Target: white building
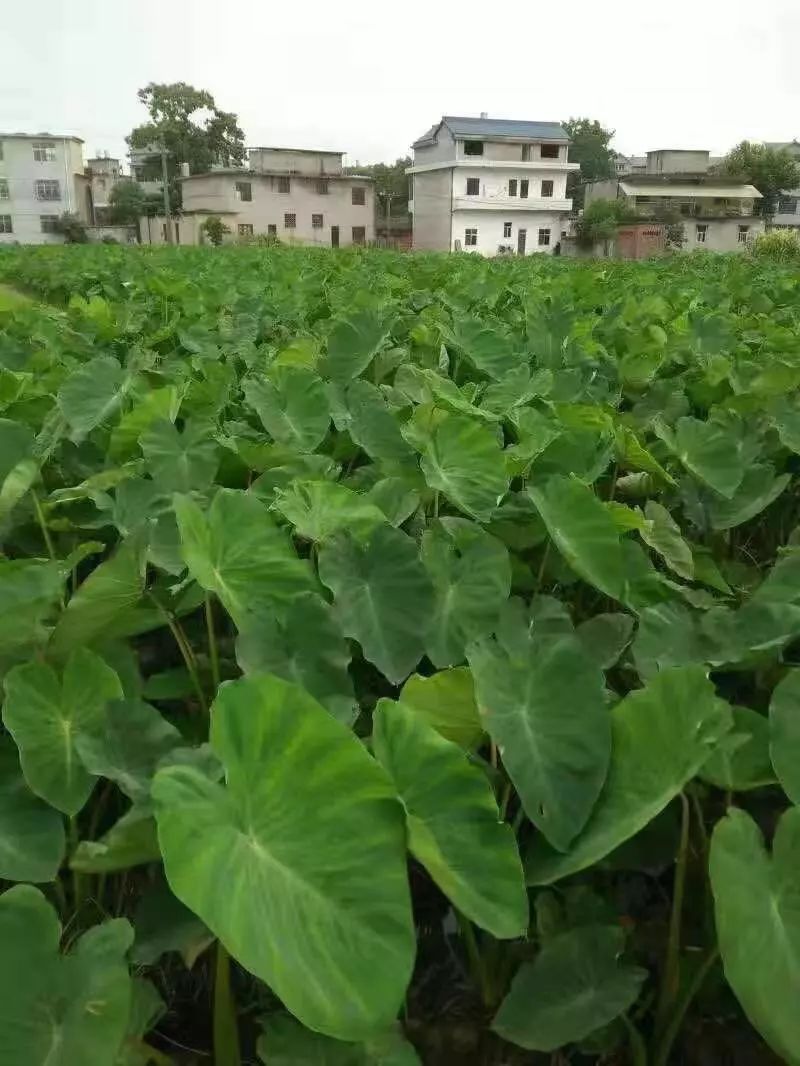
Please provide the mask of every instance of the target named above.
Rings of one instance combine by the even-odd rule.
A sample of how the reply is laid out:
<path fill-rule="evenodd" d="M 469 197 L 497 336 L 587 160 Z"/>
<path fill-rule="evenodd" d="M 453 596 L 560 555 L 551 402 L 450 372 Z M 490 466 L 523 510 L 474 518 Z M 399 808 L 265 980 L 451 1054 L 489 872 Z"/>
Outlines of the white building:
<path fill-rule="evenodd" d="M 64 239 L 54 230 L 58 218 L 65 213 L 75 214 L 86 223 L 91 221 L 91 196 L 88 180 L 84 173 L 82 140 L 78 137 L 49 134 L 2 133 L 0 137 L 0 243 L 61 243 Z"/>
<path fill-rule="evenodd" d="M 770 228 L 791 229 L 800 235 L 800 189 L 784 190 L 779 199 L 775 214 L 770 223 Z M 794 140 L 790 142 L 767 142 L 767 147 L 787 151 L 799 165 L 800 163 L 800 142 Z"/>
<path fill-rule="evenodd" d="M 418 249 L 478 252 L 490 256 L 505 252 L 530 253 L 552 253 L 566 227 L 565 220 L 573 204 L 566 194 L 567 173 L 580 167 L 568 161 L 569 136 L 559 123 L 490 119 L 484 115 L 479 118 L 445 116 L 413 144 L 414 164 L 407 172 L 411 177 L 409 208 L 413 218 L 413 248 Z"/>

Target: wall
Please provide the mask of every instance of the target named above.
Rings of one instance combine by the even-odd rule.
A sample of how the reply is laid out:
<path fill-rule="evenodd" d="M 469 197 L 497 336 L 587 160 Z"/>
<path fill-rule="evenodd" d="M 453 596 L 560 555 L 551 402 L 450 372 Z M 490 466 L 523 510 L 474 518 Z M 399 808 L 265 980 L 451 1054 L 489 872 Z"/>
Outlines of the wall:
<path fill-rule="evenodd" d="M 526 254 L 552 254 L 556 244 L 560 241 L 562 230 L 567 230 L 558 212 L 510 212 L 487 210 L 479 211 L 453 211 L 452 229 L 454 250 L 456 240 L 460 241 L 462 251 L 478 253 L 489 256 L 497 255 L 500 246 L 511 245 L 516 252 L 519 229 L 527 230 Z M 465 246 L 465 230 L 469 227 L 478 229 L 477 246 Z M 550 245 L 541 247 L 538 243 L 538 232 L 540 228 L 550 228 Z M 504 237 L 504 225 L 507 221 L 511 223 L 512 235 L 508 238 Z"/>
<path fill-rule="evenodd" d="M 453 160 L 456 156 L 456 144 L 448 129 L 442 125 L 438 132 L 436 145 L 422 147 L 414 149 L 414 165 L 423 165 L 436 162 Z"/>
<path fill-rule="evenodd" d="M 446 251 L 451 248 L 451 225 L 452 181 L 453 171 L 449 168 L 414 175 L 413 224 L 412 246 L 416 250 L 435 250 Z"/>
<path fill-rule="evenodd" d="M 658 150 L 648 152 L 646 170 L 647 174 L 668 173 L 703 173 L 708 170 L 709 162 L 709 152 L 705 150 Z"/>
<path fill-rule="evenodd" d="M 136 227 L 121 225 L 104 225 L 99 226 L 91 226 L 87 227 L 87 233 L 90 243 L 101 243 L 105 237 L 110 237 L 120 244 L 136 243 Z"/>
<path fill-rule="evenodd" d="M 88 221 L 84 188 L 82 142 L 76 139 L 53 136 L 17 137 L 2 137 L 2 158 L 0 162 L 0 176 L 8 180 L 10 198 L 0 200 L 0 214 L 12 216 L 13 233 L 0 233 L 0 243 L 22 243 L 43 244 L 62 243 L 62 236 L 42 232 L 40 216 L 58 216 L 69 211 Z M 59 180 L 60 199 L 56 201 L 38 201 L 34 194 L 34 184 L 37 179 Z M 56 159 L 52 161 L 39 162 L 33 159 L 33 143 L 46 140 L 54 145 Z"/>
<path fill-rule="evenodd" d="M 520 180 L 528 180 L 529 184 L 528 200 L 533 201 L 541 201 L 541 184 L 543 180 L 553 181 L 553 196 L 544 200 L 565 201 L 567 174 L 563 171 L 530 168 L 521 170 L 507 169 L 497 170 L 477 165 L 469 167 L 459 167 L 454 171 L 453 198 L 466 198 L 467 178 L 478 178 L 480 185 L 480 192 L 478 196 L 469 196 L 468 200 L 475 203 L 498 202 L 521 207 L 525 206 L 525 199 L 519 196 Z M 509 179 L 517 181 L 517 195 L 512 197 L 508 191 Z M 541 205 L 537 202 L 537 209 L 547 209 L 548 204 Z"/>
<path fill-rule="evenodd" d="M 342 174 L 342 156 L 338 153 L 294 151 L 290 149 L 255 148 L 248 150 L 249 167 L 255 170 L 274 170 L 315 175 L 320 174 Z"/>
<path fill-rule="evenodd" d="M 183 216 L 177 219 L 172 219 L 173 236 L 178 238 L 171 243 L 178 243 L 182 245 L 195 245 L 201 243 L 200 236 L 200 227 L 206 216 Z M 139 230 L 142 244 L 163 245 L 167 243 L 164 230 L 165 216 L 145 217 L 139 219 Z M 232 221 L 228 218 L 223 219 L 229 226 Z"/>
<path fill-rule="evenodd" d="M 744 252 L 748 244 L 738 242 L 738 230 L 740 225 L 749 225 L 748 241 L 751 241 L 765 229 L 764 220 L 756 217 L 742 218 L 710 218 L 702 220 L 688 220 L 683 224 L 687 240 L 684 246 L 684 251 L 703 250 L 718 252 Z M 696 242 L 696 226 L 699 221 L 708 226 L 705 243 Z"/>
<path fill-rule="evenodd" d="M 584 205 L 587 205 L 594 200 L 603 199 L 609 199 L 613 200 L 617 199 L 619 194 L 618 181 L 614 179 L 609 180 L 588 182 L 584 188 Z"/>
<path fill-rule="evenodd" d="M 460 138 L 457 142 L 455 158 L 472 160 L 478 163 L 482 159 L 497 161 L 522 161 L 522 142 L 515 142 L 483 140 L 483 156 L 471 156 L 466 154 L 464 150 L 464 140 L 479 140 L 475 138 Z M 543 161 L 553 166 L 559 162 L 567 163 L 568 146 L 564 144 L 558 146 L 559 155 L 557 159 L 548 158 Z M 530 158 L 525 162 L 534 162 L 541 159 L 541 143 L 526 142 L 530 150 Z"/>

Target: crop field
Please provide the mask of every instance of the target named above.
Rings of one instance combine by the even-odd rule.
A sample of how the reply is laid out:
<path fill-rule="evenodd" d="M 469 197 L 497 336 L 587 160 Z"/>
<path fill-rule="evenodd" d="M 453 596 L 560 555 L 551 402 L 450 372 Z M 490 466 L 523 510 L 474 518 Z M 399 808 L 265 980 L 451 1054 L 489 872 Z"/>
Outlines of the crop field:
<path fill-rule="evenodd" d="M 744 257 L 686 256 L 638 264 L 249 248 L 150 250 L 97 246 L 0 249 L 0 1066 L 522 1066 L 752 1066 L 800 1062 L 800 774 L 800 273 Z"/>

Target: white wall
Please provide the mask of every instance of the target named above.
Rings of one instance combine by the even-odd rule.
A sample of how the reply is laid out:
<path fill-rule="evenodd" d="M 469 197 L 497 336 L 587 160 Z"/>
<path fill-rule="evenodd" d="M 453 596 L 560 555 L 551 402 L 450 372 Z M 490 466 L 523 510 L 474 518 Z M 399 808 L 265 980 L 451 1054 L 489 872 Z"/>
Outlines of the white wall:
<path fill-rule="evenodd" d="M 248 149 L 249 166 L 255 170 L 275 170 L 289 172 L 296 172 L 313 175 L 320 174 L 342 174 L 342 154 L 329 152 L 310 152 L 288 149 L 262 148 Z"/>
<path fill-rule="evenodd" d="M 436 144 L 429 146 L 414 149 L 414 165 L 420 165 L 444 161 L 449 161 L 456 158 L 456 144 L 448 129 L 443 126 L 438 131 Z"/>
<path fill-rule="evenodd" d="M 488 256 L 497 255 L 500 245 L 511 245 L 516 252 L 520 229 L 525 229 L 527 234 L 525 254 L 552 254 L 556 244 L 561 238 L 562 230 L 567 229 L 563 216 L 556 212 L 522 211 L 507 212 L 500 210 L 458 210 L 453 212 L 452 233 L 454 250 L 456 240 L 460 241 L 462 251 L 479 253 Z M 465 232 L 466 228 L 478 228 L 477 246 L 466 246 Z M 550 228 L 550 245 L 541 247 L 538 243 L 538 230 Z M 504 223 L 511 223 L 511 237 L 504 237 Z"/>
<path fill-rule="evenodd" d="M 566 196 L 567 172 L 553 169 L 504 169 L 500 170 L 477 166 L 459 167 L 454 171 L 454 198 L 466 197 L 467 178 L 478 178 L 480 185 L 480 194 L 474 200 L 494 202 L 524 206 L 525 200 L 519 196 L 521 180 L 528 180 L 529 185 L 528 199 L 541 199 L 541 185 L 543 180 L 549 180 L 553 182 L 552 200 L 563 200 Z M 508 191 L 510 179 L 517 179 L 517 195 L 511 198 Z"/>
<path fill-rule="evenodd" d="M 687 238 L 683 251 L 704 250 L 719 252 L 741 252 L 746 250 L 748 243 L 740 243 L 738 239 L 739 226 L 749 226 L 748 242 L 765 231 L 764 219 L 753 217 L 742 217 L 738 218 L 715 218 L 686 220 L 683 227 Z M 698 224 L 707 225 L 706 238 L 705 242 L 698 242 L 696 236 Z"/>
<path fill-rule="evenodd" d="M 413 175 L 414 186 L 412 244 L 415 250 L 449 251 L 451 247 L 451 239 L 452 169 L 440 169 Z"/>
<path fill-rule="evenodd" d="M 0 243 L 30 243 L 34 244 L 63 243 L 61 235 L 42 233 L 40 216 L 59 216 L 68 212 L 88 220 L 84 192 L 82 142 L 74 138 L 36 136 L 32 137 L 5 137 L 1 138 L 3 157 L 0 161 L 0 177 L 7 180 L 10 198 L 0 200 L 0 214 L 12 216 L 13 233 L 0 233 Z M 43 201 L 36 199 L 34 190 L 36 179 L 58 180 L 60 199 Z M 41 162 L 33 159 L 33 144 L 45 141 L 54 144 L 55 160 Z"/>

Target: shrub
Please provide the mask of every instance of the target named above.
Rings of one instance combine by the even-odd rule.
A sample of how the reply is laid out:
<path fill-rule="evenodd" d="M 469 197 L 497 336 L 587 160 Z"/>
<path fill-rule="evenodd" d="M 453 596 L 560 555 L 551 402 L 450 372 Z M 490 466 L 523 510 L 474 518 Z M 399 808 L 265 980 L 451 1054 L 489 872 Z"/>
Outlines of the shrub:
<path fill-rule="evenodd" d="M 800 240 L 794 231 L 786 230 L 772 230 L 758 236 L 752 245 L 751 254 L 757 258 L 777 263 L 800 264 Z"/>
<path fill-rule="evenodd" d="M 229 227 L 217 216 L 212 215 L 207 218 L 200 227 L 201 233 L 206 236 L 209 242 L 213 245 L 218 246 L 222 244 L 224 236 L 231 232 Z"/>

